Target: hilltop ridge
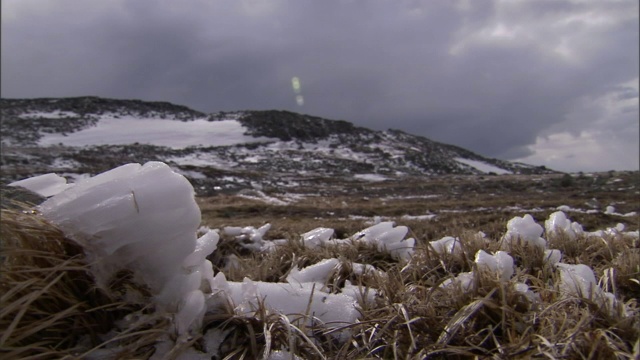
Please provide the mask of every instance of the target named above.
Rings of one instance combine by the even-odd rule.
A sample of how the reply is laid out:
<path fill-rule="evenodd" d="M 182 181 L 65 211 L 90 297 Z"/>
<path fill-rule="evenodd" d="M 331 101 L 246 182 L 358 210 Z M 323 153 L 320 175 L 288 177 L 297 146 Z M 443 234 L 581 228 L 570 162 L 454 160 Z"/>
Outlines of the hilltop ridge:
<path fill-rule="evenodd" d="M 95 174 L 128 162 L 163 161 L 199 184 L 201 190 L 207 192 L 228 187 L 245 187 L 249 184 L 285 184 L 301 178 L 336 177 L 382 180 L 408 176 L 504 174 L 547 174 L 555 172 L 546 168 L 485 157 L 465 149 L 396 130 L 377 131 L 357 126 L 345 120 L 333 120 L 281 110 L 250 110 L 207 114 L 187 107 L 166 102 L 109 99 L 87 96 L 71 98 L 1 99 L 3 180 L 7 181 L 49 172 L 59 172 L 72 179 Z"/>

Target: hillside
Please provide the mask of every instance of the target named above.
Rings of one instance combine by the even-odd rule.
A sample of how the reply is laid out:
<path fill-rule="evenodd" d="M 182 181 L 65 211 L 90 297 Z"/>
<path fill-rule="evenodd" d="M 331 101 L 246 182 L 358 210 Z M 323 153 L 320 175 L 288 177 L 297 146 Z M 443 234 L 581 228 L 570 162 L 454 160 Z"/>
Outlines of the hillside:
<path fill-rule="evenodd" d="M 164 161 L 194 182 L 199 193 L 210 194 L 224 189 L 235 190 L 253 186 L 286 186 L 292 182 L 321 177 L 347 179 L 356 177 L 379 180 L 416 176 L 492 174 L 546 174 L 554 172 L 545 168 L 487 158 L 456 146 L 441 143 L 397 130 L 376 131 L 356 126 L 346 121 L 327 119 L 284 111 L 244 111 L 207 114 L 169 103 L 106 99 L 95 97 L 2 100 L 2 152 L 3 182 L 49 172 L 56 172 L 73 179 L 93 175 L 128 162 Z"/>

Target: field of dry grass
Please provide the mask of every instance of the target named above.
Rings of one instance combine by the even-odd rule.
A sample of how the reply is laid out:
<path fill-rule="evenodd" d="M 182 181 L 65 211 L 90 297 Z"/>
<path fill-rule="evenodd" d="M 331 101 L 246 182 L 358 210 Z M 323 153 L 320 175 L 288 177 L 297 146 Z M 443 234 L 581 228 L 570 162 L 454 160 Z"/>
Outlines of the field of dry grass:
<path fill-rule="evenodd" d="M 374 216 L 388 217 L 409 227 L 417 239 L 434 240 L 444 236 L 457 236 L 466 231 L 482 231 L 491 236 L 498 237 L 504 233 L 506 222 L 514 216 L 529 213 L 538 221 L 544 221 L 558 206 L 566 205 L 572 208 L 585 210 L 600 209 L 598 213 L 572 212 L 568 213 L 572 220 L 582 224 L 586 230 L 592 231 L 624 223 L 628 230 L 638 230 L 640 216 L 622 217 L 603 214 L 607 205 L 614 204 L 617 212 L 624 214 L 632 212 L 640 213 L 640 176 L 637 172 L 573 176 L 571 184 L 562 186 L 562 175 L 530 176 L 455 176 L 430 179 L 418 178 L 399 181 L 335 183 L 333 179 L 318 179 L 318 186 L 308 185 L 286 192 L 301 195 L 301 199 L 283 206 L 270 204 L 264 201 L 244 198 L 233 195 L 223 195 L 198 199 L 203 215 L 203 223 L 213 228 L 225 226 L 258 226 L 265 223 L 273 224 L 270 234 L 275 237 L 302 233 L 321 226 L 335 228 L 339 236 L 356 232 L 366 226 L 365 222 Z M 430 221 L 402 219 L 403 215 L 417 215 L 436 214 L 435 220 Z M 266 195 L 283 196 L 282 189 L 263 189 Z M 355 215 L 369 219 L 354 219 Z"/>
<path fill-rule="evenodd" d="M 558 272 L 544 264 L 543 252 L 524 246 L 513 246 L 508 249 L 516 264 L 515 276 L 506 282 L 478 269 L 473 256 L 481 249 L 491 253 L 499 250 L 508 219 L 530 213 L 540 224 L 562 204 L 572 208 L 567 217 L 583 225 L 585 231 L 595 231 L 625 224 L 625 232 L 640 229 L 640 178 L 638 172 L 575 175 L 570 179 L 559 176 L 477 176 L 378 182 L 342 182 L 324 178 L 284 193 L 279 189 L 262 189 L 243 197 L 231 194 L 197 199 L 202 212 L 202 224 L 211 227 L 272 225 L 265 239 L 288 239 L 287 244 L 264 254 L 239 248 L 231 236 L 224 236 L 211 258 L 216 272 L 224 270 L 228 280 L 283 281 L 294 266 L 302 268 L 332 257 L 340 260 L 326 285 L 337 292 L 347 280 L 354 284 L 378 290 L 375 302 L 360 302 L 361 321 L 349 327 L 350 339 L 342 343 L 321 327 L 300 330 L 300 325 L 262 308 L 252 317 L 238 316 L 230 309 L 223 313 L 206 315 L 203 330 L 222 327 L 228 330 L 219 359 L 262 358 L 266 349 L 286 348 L 304 359 L 513 358 L 586 359 L 636 359 L 640 357 L 640 242 L 637 237 L 615 230 L 601 236 L 580 236 L 573 240 L 562 234 L 544 234 L 550 248 L 562 250 L 564 263 L 589 265 L 594 271 L 602 288 L 613 293 L 618 301 L 614 310 L 602 306 L 597 300 L 560 293 Z M 93 288 L 79 250 L 68 239 L 30 213 L 3 209 L 0 350 L 3 358 L 75 358 L 92 349 L 101 355 L 101 333 L 109 330 L 124 314 L 151 315 L 142 303 L 128 302 L 122 297 L 123 287 L 132 286 L 125 274 L 104 292 Z M 417 240 L 415 252 L 410 262 L 402 263 L 373 247 L 361 244 L 331 245 L 312 250 L 303 246 L 300 235 L 317 227 L 333 227 L 337 238 L 345 238 L 369 225 L 377 216 L 410 227 L 409 235 Z M 145 358 L 153 354 L 153 341 L 162 335 L 164 319 L 148 318 L 116 336 L 122 343 L 122 354 L 107 353 L 116 358 Z M 459 237 L 463 252 L 459 255 L 437 253 L 428 243 L 446 236 Z M 474 286 L 466 291 L 457 286 L 439 286 L 461 272 L 474 271 Z M 532 303 L 512 286 L 517 282 L 525 283 L 540 297 Z M 383 272 L 356 275 L 352 270 L 352 263 L 371 264 Z M 268 202 L 269 198 L 294 199 L 277 205 Z M 196 335 L 188 345 L 202 347 L 202 340 Z M 616 214 L 605 214 L 608 205 L 614 205 Z M 436 215 L 429 220 L 414 217 L 427 214 Z M 229 265 L 229 255 L 237 259 L 234 266 Z"/>

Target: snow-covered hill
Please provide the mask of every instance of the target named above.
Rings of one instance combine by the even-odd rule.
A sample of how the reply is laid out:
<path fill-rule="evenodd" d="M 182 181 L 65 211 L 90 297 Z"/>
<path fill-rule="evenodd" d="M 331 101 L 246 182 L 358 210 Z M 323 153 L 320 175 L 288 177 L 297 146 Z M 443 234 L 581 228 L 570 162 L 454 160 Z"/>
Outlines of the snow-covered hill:
<path fill-rule="evenodd" d="M 403 176 L 457 174 L 536 174 L 553 172 L 545 168 L 487 158 L 461 148 L 405 133 L 398 130 L 376 131 L 356 126 L 346 121 L 329 120 L 285 111 L 247 111 L 206 114 L 185 107 L 164 102 L 147 102 L 136 100 L 117 100 L 94 97 L 45 99 L 2 99 L 2 153 L 3 181 L 49 172 L 62 173 L 71 178 L 91 175 L 125 163 L 155 160 L 165 161 L 195 182 L 198 190 L 204 192 L 249 184 L 278 181 L 285 186 L 302 178 L 331 177 L 368 179 L 379 181 Z"/>

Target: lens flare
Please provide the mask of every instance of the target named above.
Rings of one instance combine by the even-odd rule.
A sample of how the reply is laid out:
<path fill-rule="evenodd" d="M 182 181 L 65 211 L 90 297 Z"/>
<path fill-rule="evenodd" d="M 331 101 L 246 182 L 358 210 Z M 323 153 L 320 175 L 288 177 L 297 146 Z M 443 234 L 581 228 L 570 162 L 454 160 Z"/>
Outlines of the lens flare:
<path fill-rule="evenodd" d="M 292 82 L 292 86 L 294 93 L 299 94 L 301 93 L 301 88 L 300 79 L 297 77 L 293 77 L 291 81 Z"/>
<path fill-rule="evenodd" d="M 301 82 L 299 78 L 300 77 L 294 76 L 291 80 L 292 88 L 294 92 L 295 95 L 296 93 L 295 100 L 298 106 L 303 106 L 304 104 L 304 99 L 302 94 L 301 93 Z"/>

